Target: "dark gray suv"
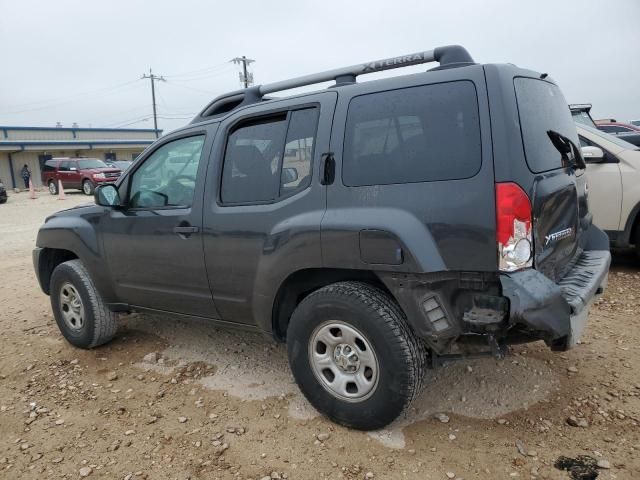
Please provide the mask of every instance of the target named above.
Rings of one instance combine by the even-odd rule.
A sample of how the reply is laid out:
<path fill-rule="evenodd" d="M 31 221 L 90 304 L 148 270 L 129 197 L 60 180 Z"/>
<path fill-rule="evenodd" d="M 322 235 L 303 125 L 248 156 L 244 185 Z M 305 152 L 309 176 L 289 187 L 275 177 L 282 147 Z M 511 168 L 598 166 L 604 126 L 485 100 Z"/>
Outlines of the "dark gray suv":
<path fill-rule="evenodd" d="M 95 191 L 96 204 L 63 211 L 49 217 L 39 232 L 33 261 L 43 291 L 50 296 L 58 327 L 71 344 L 87 349 L 107 342 L 116 332 L 117 312 L 142 311 L 175 313 L 262 332 L 287 344 L 291 369 L 303 393 L 317 409 L 340 424 L 362 429 L 377 429 L 397 418 L 421 389 L 425 368 L 442 360 L 480 351 L 500 357 L 508 344 L 543 340 L 554 350 L 568 349 L 580 339 L 591 301 L 605 287 L 610 259 L 607 235 L 592 225 L 584 163 L 572 117 L 559 87 L 546 75 L 505 64 L 476 64 L 463 47 L 449 46 L 232 92 L 214 100 L 187 126 L 160 139 L 147 149 L 114 185 L 99 186 Z M 359 83 L 358 75 L 435 61 L 441 65 L 427 72 Z M 277 98 L 271 93 L 331 80 L 336 84 L 321 91 Z"/>

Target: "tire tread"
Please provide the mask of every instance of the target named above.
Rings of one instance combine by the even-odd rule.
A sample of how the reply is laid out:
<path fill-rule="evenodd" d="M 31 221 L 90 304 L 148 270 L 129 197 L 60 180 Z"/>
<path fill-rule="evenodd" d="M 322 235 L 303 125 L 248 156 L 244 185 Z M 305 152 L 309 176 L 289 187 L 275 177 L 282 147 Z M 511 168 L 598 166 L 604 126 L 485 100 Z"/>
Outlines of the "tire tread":
<path fill-rule="evenodd" d="M 89 296 L 89 304 L 84 307 L 91 308 L 94 318 L 94 327 L 92 342 L 85 348 L 92 348 L 106 343 L 112 339 L 117 330 L 118 322 L 117 323 L 118 315 L 108 309 L 94 285 L 88 272 L 80 260 L 74 259 L 60 264 L 70 267 L 78 276 Z"/>
<path fill-rule="evenodd" d="M 390 347 L 400 352 L 404 362 L 407 366 L 406 375 L 402 376 L 403 380 L 401 387 L 405 401 L 399 416 L 406 413 L 407 409 L 424 388 L 427 368 L 428 350 L 425 343 L 415 335 L 399 305 L 389 295 L 378 288 L 366 283 L 355 281 L 342 281 L 323 287 L 308 295 L 301 303 L 318 301 L 323 297 L 334 298 L 338 296 L 350 298 L 365 307 L 374 316 L 381 320 L 385 325 L 385 329 L 391 332 L 387 340 Z"/>

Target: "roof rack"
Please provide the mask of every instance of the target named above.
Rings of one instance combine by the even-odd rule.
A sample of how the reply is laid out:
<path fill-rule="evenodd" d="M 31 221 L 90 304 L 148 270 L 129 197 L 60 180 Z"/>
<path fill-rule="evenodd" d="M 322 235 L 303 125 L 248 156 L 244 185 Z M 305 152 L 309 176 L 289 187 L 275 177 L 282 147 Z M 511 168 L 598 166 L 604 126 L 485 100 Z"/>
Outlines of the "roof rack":
<path fill-rule="evenodd" d="M 474 61 L 465 48 L 457 45 L 437 47 L 436 49 L 349 66 L 281 81 L 252 87 L 227 93 L 218 97 L 208 104 L 190 123 L 195 123 L 225 114 L 241 106 L 260 102 L 269 99 L 264 96 L 272 93 L 334 80 L 337 86 L 354 83 L 359 75 L 439 61 L 441 69 L 472 65 Z"/>

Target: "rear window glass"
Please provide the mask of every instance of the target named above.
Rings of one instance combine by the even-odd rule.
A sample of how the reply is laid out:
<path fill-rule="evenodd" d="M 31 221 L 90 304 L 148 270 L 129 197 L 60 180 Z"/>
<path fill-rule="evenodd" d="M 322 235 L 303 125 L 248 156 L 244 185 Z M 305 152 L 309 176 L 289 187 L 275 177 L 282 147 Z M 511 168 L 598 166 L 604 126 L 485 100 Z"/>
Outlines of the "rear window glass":
<path fill-rule="evenodd" d="M 477 174 L 481 165 L 481 145 L 477 95 L 474 84 L 469 81 L 457 81 L 364 95 L 354 98 L 349 105 L 345 134 L 343 158 L 343 183 L 348 186 L 355 186 L 421 182 L 467 178 Z"/>
<path fill-rule="evenodd" d="M 560 89 L 555 85 L 543 80 L 522 77 L 518 77 L 514 79 L 515 90 L 523 144 L 527 163 L 530 170 L 536 173 L 562 168 L 563 166 L 561 153 L 554 146 L 548 134 L 549 131 L 554 131 L 566 137 L 579 147 L 579 142 L 574 122 L 566 101 Z"/>
<path fill-rule="evenodd" d="M 106 167 L 108 167 L 102 160 L 96 159 L 86 159 L 82 160 L 78 160 L 78 165 L 80 169 L 108 168 Z"/>

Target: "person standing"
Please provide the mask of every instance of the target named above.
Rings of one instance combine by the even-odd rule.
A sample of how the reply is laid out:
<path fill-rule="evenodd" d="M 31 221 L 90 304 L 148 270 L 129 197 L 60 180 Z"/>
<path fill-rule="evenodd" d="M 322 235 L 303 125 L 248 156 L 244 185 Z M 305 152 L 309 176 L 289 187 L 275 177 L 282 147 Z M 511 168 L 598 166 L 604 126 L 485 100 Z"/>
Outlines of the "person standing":
<path fill-rule="evenodd" d="M 29 181 L 31 177 L 31 172 L 28 167 L 25 163 L 23 167 L 21 170 L 21 175 L 24 181 L 25 186 L 25 190 L 29 188 Z"/>

